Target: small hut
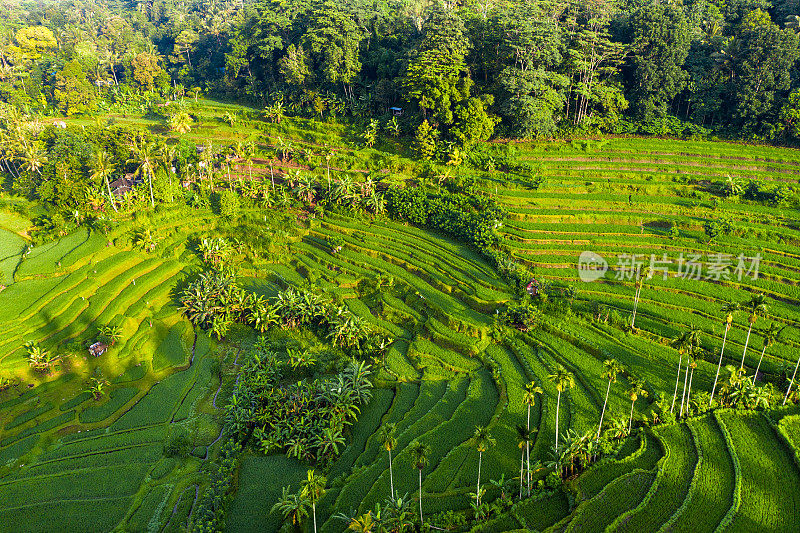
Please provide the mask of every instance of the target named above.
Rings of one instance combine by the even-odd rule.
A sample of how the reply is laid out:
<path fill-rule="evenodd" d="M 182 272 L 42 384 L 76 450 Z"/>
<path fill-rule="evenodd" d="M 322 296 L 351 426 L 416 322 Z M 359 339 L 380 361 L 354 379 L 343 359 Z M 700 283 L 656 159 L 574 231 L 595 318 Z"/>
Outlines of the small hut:
<path fill-rule="evenodd" d="M 97 357 L 101 355 L 107 351 L 108 347 L 107 343 L 100 342 L 96 342 L 90 346 L 88 350 L 91 356 Z"/>
<path fill-rule="evenodd" d="M 141 184 L 144 180 L 139 176 L 134 173 L 129 173 L 111 182 L 110 185 L 112 192 L 117 199 L 121 199 L 126 194 L 135 186 Z"/>

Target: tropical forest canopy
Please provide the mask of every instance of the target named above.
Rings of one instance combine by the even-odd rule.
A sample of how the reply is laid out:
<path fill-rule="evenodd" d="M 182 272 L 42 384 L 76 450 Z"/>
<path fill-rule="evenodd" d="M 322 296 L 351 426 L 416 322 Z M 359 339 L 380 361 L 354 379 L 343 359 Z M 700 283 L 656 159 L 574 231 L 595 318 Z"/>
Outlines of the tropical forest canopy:
<path fill-rule="evenodd" d="M 795 142 L 800 134 L 797 59 L 800 8 L 794 0 L 754 0 L 663 2 L 632 0 L 544 1 L 518 2 L 498 0 L 439 2 L 428 0 L 272 1 L 210 0 L 68 1 L 60 2 L 4 2 L 0 33 L 0 100 L 26 110 L 70 115 L 105 110 L 145 94 L 149 102 L 198 90 L 263 106 L 276 104 L 309 116 L 375 117 L 393 106 L 421 112 L 443 136 L 463 142 L 492 136 L 521 137 L 592 132 L 702 135 L 712 131 L 736 137 Z"/>

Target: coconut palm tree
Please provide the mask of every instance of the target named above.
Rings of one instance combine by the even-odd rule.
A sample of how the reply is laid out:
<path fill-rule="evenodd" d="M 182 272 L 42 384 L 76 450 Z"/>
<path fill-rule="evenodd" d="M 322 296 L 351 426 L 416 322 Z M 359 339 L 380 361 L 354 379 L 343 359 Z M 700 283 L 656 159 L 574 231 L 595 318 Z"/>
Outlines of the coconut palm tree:
<path fill-rule="evenodd" d="M 22 157 L 22 166 L 23 170 L 40 174 L 42 166 L 47 162 L 47 158 L 37 141 L 23 144 Z"/>
<path fill-rule="evenodd" d="M 719 374 L 724 353 L 724 349 L 728 333 L 732 323 L 734 313 L 741 309 L 738 303 L 728 303 L 723 306 L 722 311 L 725 312 L 725 331 L 717 369 L 710 397 L 709 406 L 713 400 L 714 394 L 717 386 Z"/>
<path fill-rule="evenodd" d="M 395 436 L 396 424 L 392 423 L 388 423 L 383 425 L 378 433 L 378 437 L 381 443 L 381 444 L 388 453 L 390 478 L 390 498 L 394 500 L 395 494 L 393 484 L 392 457 L 392 450 L 397 446 L 397 440 Z"/>
<path fill-rule="evenodd" d="M 488 428 L 481 426 L 477 426 L 471 440 L 473 446 L 475 447 L 479 454 L 478 473 L 476 496 L 476 506 L 480 506 L 481 489 L 480 484 L 482 458 L 482 454 L 495 444 L 496 440 L 490 435 Z"/>
<path fill-rule="evenodd" d="M 188 112 L 184 109 L 180 108 L 173 113 L 168 117 L 167 124 L 170 130 L 182 134 L 190 133 L 193 120 Z"/>
<path fill-rule="evenodd" d="M 412 464 L 414 467 L 418 469 L 419 481 L 419 502 L 420 524 L 420 529 L 424 530 L 422 506 L 422 471 L 428 463 L 428 455 L 430 450 L 428 446 L 419 441 L 416 441 L 410 445 L 410 452 Z"/>
<path fill-rule="evenodd" d="M 278 501 L 272 507 L 272 512 L 277 511 L 281 512 L 285 520 L 291 517 L 293 527 L 299 527 L 300 523 L 308 516 L 308 510 L 309 500 L 301 493 L 291 493 L 291 487 L 286 486 L 282 490 L 282 495 Z"/>
<path fill-rule="evenodd" d="M 758 316 L 767 316 L 768 306 L 764 294 L 759 294 L 752 297 L 749 302 L 746 303 L 741 307 L 749 313 L 748 321 L 749 323 L 748 331 L 741 361 L 740 368 L 743 368 L 746 354 L 753 325 L 756 323 Z"/>
<path fill-rule="evenodd" d="M 682 399 L 680 412 L 682 413 L 685 399 L 689 368 L 689 361 L 694 355 L 699 348 L 700 342 L 700 337 L 701 329 L 693 327 L 688 331 L 681 335 L 674 343 L 680 354 L 678 370 L 678 375 L 676 381 L 676 386 L 671 411 L 674 409 L 681 370 L 682 356 L 684 351 L 688 351 L 687 366 L 686 373 L 682 395 Z"/>
<path fill-rule="evenodd" d="M 135 137 L 131 145 L 133 156 L 127 163 L 135 163 L 138 167 L 138 171 L 145 176 L 148 181 L 151 204 L 151 207 L 154 207 L 154 197 L 153 192 L 152 179 L 154 172 L 154 162 L 156 158 L 155 153 L 155 143 L 144 140 L 142 137 Z"/>
<path fill-rule="evenodd" d="M 536 385 L 535 381 L 532 381 L 526 385 L 526 389 L 523 397 L 523 401 L 527 407 L 526 428 L 530 433 L 530 412 L 531 408 L 535 403 L 537 394 L 543 394 L 544 392 L 542 388 Z M 530 463 L 529 442 L 526 446 L 526 453 L 528 469 L 528 492 L 530 492 L 530 488 L 532 481 L 532 476 L 530 468 Z"/>
<path fill-rule="evenodd" d="M 617 360 L 613 359 L 607 359 L 603 362 L 604 370 L 601 377 L 608 380 L 608 384 L 604 402 L 598 427 L 597 435 L 595 440 L 599 440 L 602 427 L 603 420 L 607 404 L 608 397 L 610 392 L 610 387 L 612 383 L 616 383 L 618 374 L 623 371 L 622 365 Z"/>
<path fill-rule="evenodd" d="M 301 483 L 301 495 L 306 498 L 311 503 L 312 509 L 314 529 L 314 533 L 316 533 L 317 529 L 315 508 L 316 504 L 326 492 L 325 487 L 327 481 L 324 476 L 316 474 L 314 469 L 312 469 L 307 472 L 307 479 Z"/>
<path fill-rule="evenodd" d="M 675 337 L 671 342 L 671 346 L 677 350 L 679 354 L 679 360 L 676 379 L 676 383 L 671 406 L 671 412 L 673 411 L 677 396 L 677 392 L 679 385 L 679 380 L 683 361 L 682 357 L 686 350 L 690 348 L 689 332 L 685 332 Z"/>
<path fill-rule="evenodd" d="M 108 176 L 117 170 L 115 165 L 107 151 L 103 150 L 97 150 L 94 154 L 91 164 L 92 172 L 90 179 L 98 181 L 103 181 L 106 187 L 109 201 L 116 212 L 117 210 L 116 203 L 110 187 Z"/>
<path fill-rule="evenodd" d="M 521 451 L 520 475 L 519 498 L 522 498 L 523 488 L 523 480 L 530 477 L 524 474 L 524 468 L 525 464 L 526 452 L 529 448 L 532 433 L 529 429 L 519 423 L 516 428 L 518 439 L 518 446 Z M 527 489 L 528 496 L 530 496 L 530 484 Z"/>
<path fill-rule="evenodd" d="M 779 328 L 777 324 L 773 322 L 765 333 L 763 337 L 763 344 L 762 351 L 756 370 L 754 377 L 754 382 L 758 377 L 760 367 L 764 357 L 766 349 L 774 343 L 778 335 L 786 326 L 783 328 Z"/>
<path fill-rule="evenodd" d="M 631 380 L 631 387 L 628 391 L 629 399 L 630 397 L 632 403 L 630 412 L 628 428 L 628 433 L 630 433 L 632 426 L 632 420 L 635 402 L 640 396 L 647 397 L 648 393 L 646 389 L 644 389 L 643 384 L 638 380 Z"/>
<path fill-rule="evenodd" d="M 555 451 L 558 452 L 558 448 L 559 434 L 558 430 L 559 420 L 560 400 L 562 392 L 574 386 L 575 382 L 574 375 L 559 364 L 556 368 L 556 371 L 548 376 L 549 380 L 554 383 L 558 392 L 557 399 L 556 421 L 555 428 Z"/>

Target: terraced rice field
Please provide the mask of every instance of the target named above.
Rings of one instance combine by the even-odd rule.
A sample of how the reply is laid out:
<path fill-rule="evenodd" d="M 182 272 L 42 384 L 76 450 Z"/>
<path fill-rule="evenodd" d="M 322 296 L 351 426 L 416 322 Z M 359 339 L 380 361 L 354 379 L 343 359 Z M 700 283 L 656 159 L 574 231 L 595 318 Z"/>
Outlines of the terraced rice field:
<path fill-rule="evenodd" d="M 190 324 L 180 318 L 170 292 L 195 264 L 194 253 L 186 253 L 185 219 L 159 220 L 155 225 L 175 232 L 162 254 L 151 255 L 108 245 L 121 234 L 101 235 L 82 230 L 50 244 L 33 248 L 26 258 L 19 257 L 12 284 L 0 294 L 4 328 L 0 338 L 0 359 L 5 376 L 14 375 L 17 382 L 0 401 L 0 520 L 33 531 L 101 531 L 121 527 L 133 532 L 170 524 L 166 530 L 178 531 L 192 507 L 175 505 L 194 497 L 202 481 L 196 473 L 208 455 L 207 448 L 218 436 L 219 428 L 210 415 L 216 411 L 210 404 L 218 383 L 211 370 L 213 360 L 220 356 L 217 347 L 204 333 L 196 336 Z M 31 340 L 59 353 L 72 352 L 47 375 L 28 370 L 22 343 Z M 106 353 L 94 359 L 83 346 L 95 336 L 98 327 L 108 324 L 120 325 L 122 336 Z M 179 434 L 190 435 L 193 456 L 182 460 L 164 455 L 164 444 Z M 101 376 L 109 382 L 104 397 L 96 401 L 86 390 L 89 376 Z M 203 218 L 193 218 L 196 230 L 204 226 Z"/>
<path fill-rule="evenodd" d="M 627 366 L 628 375 L 644 381 L 651 396 L 636 401 L 635 412 L 648 415 L 652 402 L 671 393 L 679 354 L 664 342 L 693 324 L 703 329 L 702 344 L 714 355 L 722 343 L 721 305 L 759 291 L 770 295 L 770 319 L 756 322 L 745 364 L 753 369 L 761 352 L 757 343 L 770 321 L 788 325 L 797 319 L 800 237 L 793 212 L 756 205 L 691 198 L 680 192 L 689 184 L 704 187 L 732 176 L 795 184 L 796 151 L 699 142 L 617 139 L 602 143 L 548 143 L 516 145 L 516 159 L 533 164 L 544 183 L 534 190 L 512 175 L 509 180 L 465 168 L 464 174 L 480 178 L 479 189 L 497 198 L 511 213 L 501 231 L 515 258 L 532 266 L 537 280 L 573 284 L 578 311 L 598 301 L 627 318 L 632 310 L 633 281 L 612 279 L 617 255 L 688 254 L 762 255 L 757 279 L 683 280 L 672 263 L 667 276 L 646 281 L 636 319 L 641 335 L 628 335 L 613 325 L 567 316 L 545 316 L 540 329 L 497 341 L 494 312 L 513 297 L 511 289 L 477 252 L 442 235 L 381 218 L 335 214 L 301 223 L 300 236 L 272 259 L 244 265 L 244 274 L 266 294 L 308 278 L 395 341 L 378 376 L 379 390 L 348 435 L 347 448 L 328 470 L 328 491 L 316 510 L 321 531 L 342 531 L 343 523 L 334 513 L 370 510 L 389 495 L 387 459 L 375 433 L 382 424 L 397 423 L 394 483 L 400 493 L 415 494 L 417 478 L 406 447 L 417 439 L 433 448 L 422 477 L 426 515 L 468 508 L 479 456 L 468 441 L 476 425 L 487 425 L 497 441 L 481 461 L 483 482 L 519 472 L 519 450 L 513 428 L 527 419 L 521 392 L 534 379 L 545 391 L 530 413 L 537 431 L 531 450 L 534 459 L 548 460 L 556 423 L 556 389 L 547 378 L 559 364 L 576 374 L 575 386 L 562 394 L 558 429 L 584 432 L 596 426 L 606 391 L 601 361 L 612 356 Z M 209 371 L 214 357 L 233 359 L 241 338 L 218 344 L 195 332 L 177 313 L 173 291 L 199 264 L 186 239 L 215 232 L 214 216 L 196 211 L 154 219 L 165 238 L 154 255 L 105 244 L 118 237 L 80 231 L 15 260 L 13 283 L 0 294 L 0 363 L 23 380 L 16 392 L 4 397 L 0 465 L 0 518 L 43 523 L 34 516 L 63 517 L 82 505 L 107 520 L 91 530 L 114 528 L 178 530 L 190 515 L 202 481 L 198 471 L 219 431 L 210 417 L 218 384 Z M 796 501 L 776 498 L 770 479 L 797 488 L 800 476 L 794 451 L 763 415 L 723 412 L 641 432 L 617 457 L 606 458 L 570 483 L 575 505 L 560 491 L 520 504 L 475 531 L 499 531 L 526 527 L 554 531 L 713 531 L 722 523 L 731 531 L 797 530 Z M 22 344 L 31 339 L 51 347 L 87 338 L 97 325 L 120 324 L 124 337 L 99 360 L 73 356 L 50 381 L 27 370 Z M 231 531 L 253 530 L 253 522 L 241 517 L 261 517 L 268 530 L 281 522 L 267 502 L 259 502 L 262 478 L 281 468 L 301 479 L 302 469 L 279 458 L 245 457 L 228 525 Z M 764 378 L 778 382 L 800 347 L 800 332 L 789 327 L 764 357 Z M 179 473 L 174 459 L 163 457 L 163 441 L 178 428 L 193 433 L 196 456 Z M 725 213 L 746 233 L 707 246 L 702 238 L 702 221 Z M 585 249 L 605 256 L 613 271 L 592 284 L 578 281 L 577 260 Z M 304 131 L 274 124 L 266 132 L 313 145 L 342 142 L 344 131 Z M 630 377 L 623 377 L 611 387 L 606 419 L 628 417 Z M 110 394 L 98 403 L 82 392 L 82 384 L 96 368 L 112 380 Z M 744 316 L 738 317 L 727 338 L 725 363 L 738 363 L 745 340 Z M 701 360 L 693 378 L 695 390 L 710 390 L 716 360 Z M 369 291 L 363 282 L 389 275 L 393 284 L 381 291 Z M 361 173 L 356 149 L 342 148 L 342 161 L 353 158 L 347 172 Z M 330 254 L 326 241 L 341 234 L 346 244 L 340 253 Z M 219 126 L 217 140 L 236 140 L 238 132 Z M 670 239 L 667 227 L 675 222 L 680 236 Z M 266 177 L 268 169 L 262 161 L 253 174 Z M 8 251 L 20 243 L 9 236 Z M 279 486 L 263 489 L 277 496 Z"/>

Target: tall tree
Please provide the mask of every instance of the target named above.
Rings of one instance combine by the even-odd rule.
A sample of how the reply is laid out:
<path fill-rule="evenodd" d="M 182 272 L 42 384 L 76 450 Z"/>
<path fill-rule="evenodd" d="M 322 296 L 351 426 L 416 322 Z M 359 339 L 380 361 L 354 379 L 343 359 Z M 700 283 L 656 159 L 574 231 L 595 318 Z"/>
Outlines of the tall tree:
<path fill-rule="evenodd" d="M 109 175 L 116 171 L 116 167 L 110 155 L 104 150 L 99 150 L 94 153 L 91 166 L 92 172 L 90 179 L 105 183 L 109 201 L 115 211 L 117 211 L 116 202 L 110 187 L 109 179 Z"/>
<path fill-rule="evenodd" d="M 303 42 L 310 52 L 325 82 L 334 85 L 341 84 L 346 94 L 353 99 L 352 86 L 361 69 L 361 63 L 359 55 L 359 47 L 364 35 L 354 20 L 351 14 L 346 11 L 344 4 L 328 0 L 317 0 L 312 6 L 307 15 L 307 29 L 303 37 Z"/>
<path fill-rule="evenodd" d="M 640 396 L 647 397 L 648 393 L 641 382 L 637 380 L 633 380 L 631 383 L 631 387 L 628 391 L 628 394 L 631 401 L 631 407 L 629 419 L 628 429 L 628 433 L 630 433 L 632 426 L 632 422 L 633 414 L 635 403 Z"/>
<path fill-rule="evenodd" d="M 715 378 L 710 397 L 709 406 L 713 400 L 717 385 L 722 362 L 727 335 L 730 329 L 734 315 L 740 308 L 739 303 L 728 303 L 723 306 L 722 310 L 725 314 L 725 331 L 716 373 Z"/>
<path fill-rule="evenodd" d="M 325 487 L 327 481 L 324 476 L 316 474 L 314 469 L 312 469 L 307 472 L 307 479 L 302 482 L 301 494 L 310 501 L 312 508 L 314 529 L 314 533 L 318 532 L 317 531 L 316 514 L 315 510 L 316 504 L 326 492 Z"/>
<path fill-rule="evenodd" d="M 154 207 L 154 198 L 152 181 L 154 173 L 154 165 L 156 157 L 156 147 L 154 142 L 147 140 L 140 136 L 135 136 L 132 141 L 131 148 L 134 157 L 127 162 L 137 164 L 139 173 L 143 175 L 148 181 L 151 204 L 151 207 Z"/>
<path fill-rule="evenodd" d="M 544 393 L 543 389 L 536 385 L 535 381 L 532 381 L 526 385 L 526 389 L 523 396 L 523 402 L 527 405 L 526 427 L 527 431 L 531 432 L 530 421 L 530 412 L 531 408 L 535 403 L 537 394 L 541 395 Z M 528 496 L 530 494 L 532 479 L 532 474 L 530 470 L 530 448 L 529 443 L 526 446 L 526 452 L 528 471 L 527 481 L 528 491 Z"/>
<path fill-rule="evenodd" d="M 667 114 L 669 102 L 682 90 L 688 75 L 682 68 L 689 51 L 690 39 L 689 29 L 682 7 L 678 5 L 661 3 L 647 3 L 631 14 L 632 34 L 631 53 L 628 60 L 628 85 L 632 106 L 637 115 L 643 118 L 661 117 Z"/>
<path fill-rule="evenodd" d="M 419 441 L 415 441 L 410 447 L 410 452 L 412 464 L 418 471 L 419 487 L 419 505 L 420 529 L 424 531 L 424 526 L 422 500 L 422 470 L 428 465 L 428 456 L 430 450 L 428 446 Z"/>
<path fill-rule="evenodd" d="M 604 370 L 601 377 L 608 380 L 607 392 L 606 393 L 596 436 L 597 441 L 600 437 L 604 415 L 606 408 L 611 384 L 616 382 L 618 374 L 623 371 L 623 367 L 617 360 L 612 358 L 613 359 L 606 359 L 603 363 Z"/>
<path fill-rule="evenodd" d="M 518 439 L 518 446 L 521 450 L 520 473 L 519 498 L 521 499 L 523 494 L 523 484 L 525 479 L 529 477 L 529 475 L 525 475 L 524 470 L 525 464 L 526 452 L 529 448 L 532 433 L 529 428 L 522 425 L 517 425 L 516 428 Z M 530 487 L 528 487 L 528 496 L 530 496 Z M 530 470 L 529 465 L 527 470 Z"/>
<path fill-rule="evenodd" d="M 390 499 L 394 500 L 395 496 L 393 482 L 392 459 L 392 450 L 397 446 L 397 440 L 395 434 L 396 428 L 396 424 L 392 423 L 383 424 L 380 429 L 378 435 L 381 444 L 388 453 L 390 478 Z"/>
<path fill-rule="evenodd" d="M 480 506 L 480 498 L 481 494 L 480 487 L 482 455 L 485 452 L 497 442 L 490 434 L 488 428 L 481 426 L 477 426 L 471 440 L 472 444 L 479 453 L 478 476 L 476 494 L 476 506 Z"/>
<path fill-rule="evenodd" d="M 749 340 L 753 326 L 756 322 L 758 316 L 766 316 L 768 311 L 768 307 L 766 298 L 764 294 L 759 294 L 752 296 L 750 300 L 742 305 L 742 309 L 748 312 L 748 331 L 740 365 L 740 369 L 744 369 L 744 363 L 747 349 L 749 344 Z"/>
<path fill-rule="evenodd" d="M 560 399 L 562 392 L 570 388 L 575 385 L 574 375 L 561 365 L 558 364 L 554 373 L 549 375 L 548 379 L 555 384 L 558 393 L 557 398 L 557 404 L 555 430 L 555 450 L 558 454 L 559 434 L 558 430 L 559 422 Z"/>

